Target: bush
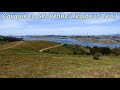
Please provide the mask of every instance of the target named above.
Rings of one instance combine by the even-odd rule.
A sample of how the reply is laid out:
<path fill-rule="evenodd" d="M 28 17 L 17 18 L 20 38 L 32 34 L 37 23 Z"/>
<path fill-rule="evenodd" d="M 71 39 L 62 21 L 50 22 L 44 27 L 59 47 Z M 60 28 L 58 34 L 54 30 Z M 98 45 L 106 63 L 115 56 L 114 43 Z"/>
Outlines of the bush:
<path fill-rule="evenodd" d="M 100 53 L 95 53 L 97 54 L 93 55 L 93 59 L 95 60 L 99 60 L 99 59 L 101 55 Z"/>
<path fill-rule="evenodd" d="M 120 54 L 120 48 L 116 48 L 112 49 L 112 54 L 117 55 L 115 56 L 119 56 Z"/>
<path fill-rule="evenodd" d="M 82 55 L 86 54 L 85 49 L 84 51 L 81 47 L 77 46 L 73 46 L 75 47 L 71 48 L 73 52 L 74 55 Z"/>
<path fill-rule="evenodd" d="M 94 54 L 93 55 L 97 53 L 98 52 L 102 54 L 102 55 L 106 55 L 111 54 L 111 49 L 108 47 L 100 47 L 94 46 L 96 47 L 90 48 L 90 54 Z"/>
<path fill-rule="evenodd" d="M 73 53 L 75 56 L 77 54 L 74 50 Z"/>
<path fill-rule="evenodd" d="M 91 49 L 91 47 L 87 46 L 86 47 L 87 49 Z"/>
<path fill-rule="evenodd" d="M 99 50 L 99 52 L 103 54 L 104 55 L 112 54 L 111 53 L 111 51 L 109 47 L 100 47 Z"/>
<path fill-rule="evenodd" d="M 90 48 L 90 54 L 94 54 L 93 55 L 97 52 L 99 52 L 99 47 L 95 46 L 92 48 Z"/>
<path fill-rule="evenodd" d="M 43 51 L 44 53 L 48 53 L 49 51 L 49 49 Z"/>
<path fill-rule="evenodd" d="M 86 52 L 86 55 L 90 55 L 90 52 Z"/>

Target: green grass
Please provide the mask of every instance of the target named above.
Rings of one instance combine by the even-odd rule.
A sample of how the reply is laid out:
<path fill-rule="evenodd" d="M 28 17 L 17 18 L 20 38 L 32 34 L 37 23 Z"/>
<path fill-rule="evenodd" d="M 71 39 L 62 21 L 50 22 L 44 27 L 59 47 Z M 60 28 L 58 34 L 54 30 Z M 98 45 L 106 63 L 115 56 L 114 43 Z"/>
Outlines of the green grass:
<path fill-rule="evenodd" d="M 35 53 L 37 51 L 35 50 L 29 46 L 24 43 L 22 43 L 16 46 L 5 50 L 0 50 L 0 54 L 9 54 L 22 53 Z M 9 47 L 19 42 L 11 42 L 11 43 L 3 45 L 0 47 L 2 49 L 4 46 L 4 48 Z"/>
<path fill-rule="evenodd" d="M 15 47 L 4 50 L 0 50 L 0 54 L 7 54 L 5 53 L 10 54 L 23 53 L 23 54 L 26 53 L 34 53 L 32 54 L 36 53 L 40 53 L 38 52 L 39 50 L 49 47 L 54 46 L 60 44 L 58 43 L 51 42 L 45 41 L 23 41 L 25 42 L 18 44 L 20 45 L 15 46 Z M 6 44 L 2 44 L 0 47 L 0 49 L 4 48 L 9 47 L 19 42 L 17 41 L 15 42 L 8 43 Z M 35 50 L 36 48 L 38 51 Z M 30 47 L 32 46 L 33 48 Z M 27 45 L 28 43 L 29 45 Z M 29 46 L 30 44 L 31 46 Z"/>
<path fill-rule="evenodd" d="M 58 45 L 61 43 L 57 43 L 48 41 L 23 41 L 29 44 L 39 50 L 42 49 L 53 46 Z"/>
<path fill-rule="evenodd" d="M 43 78 L 47 78 L 45 77 L 52 78 L 80 78 L 85 78 L 89 77 L 93 78 L 104 78 L 108 77 L 113 78 L 119 78 L 120 76 L 120 57 L 116 57 L 106 56 L 102 57 L 100 61 L 94 60 L 93 61 L 92 56 L 84 56 L 66 55 L 44 54 L 40 54 L 38 55 L 0 55 L 0 77 L 5 78 L 11 78 L 13 77 L 18 78 L 16 77 L 25 78 L 36 78 L 34 77 Z"/>
<path fill-rule="evenodd" d="M 29 46 L 24 43 L 22 43 L 12 48 L 6 50 L 0 51 L 0 78 L 120 78 L 120 56 L 104 56 L 100 57 L 100 60 L 93 60 L 93 57 L 89 55 L 70 55 L 71 51 L 67 48 L 63 46 L 58 47 L 50 49 L 50 51 L 52 51 L 60 53 L 60 54 L 41 53 L 39 53 L 35 50 Z M 46 48 L 50 46 L 58 45 L 60 43 L 56 43 L 44 41 L 25 41 L 34 47 L 38 49 L 41 49 Z M 4 46 L 0 46 L 1 47 L 8 47 L 9 45 L 4 44 Z M 13 43 L 10 43 L 10 45 L 13 45 Z M 86 48 L 80 47 L 82 48 L 87 50 Z"/>
<path fill-rule="evenodd" d="M 70 54 L 74 53 L 70 50 L 62 46 L 60 46 L 58 47 L 49 49 L 49 52 L 46 52 L 48 53 L 61 54 Z M 43 52 L 46 53 L 45 51 Z M 46 49 L 46 51 L 47 51 L 47 50 Z"/>
<path fill-rule="evenodd" d="M 79 54 L 83 52 L 80 51 L 89 52 L 90 52 L 89 49 L 86 48 L 82 46 L 70 45 L 63 45 L 55 48 L 53 48 L 49 49 L 49 51 L 47 50 L 43 51 L 46 53 L 61 54 L 65 54 L 72 55 L 74 54 L 73 51 L 77 51 L 75 52 Z"/>
<path fill-rule="evenodd" d="M 15 41 L 17 42 L 7 42 L 0 45 L 0 49 L 4 48 L 9 47 L 18 43 L 20 41 Z"/>

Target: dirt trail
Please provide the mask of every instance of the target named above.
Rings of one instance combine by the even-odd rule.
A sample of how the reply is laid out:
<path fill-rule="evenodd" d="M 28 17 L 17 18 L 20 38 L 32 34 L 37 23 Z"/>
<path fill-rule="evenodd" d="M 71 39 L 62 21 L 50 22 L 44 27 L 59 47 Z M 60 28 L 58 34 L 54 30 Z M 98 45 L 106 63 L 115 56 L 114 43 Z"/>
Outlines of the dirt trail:
<path fill-rule="evenodd" d="M 57 47 L 62 46 L 64 44 L 59 44 L 61 45 L 58 45 L 46 48 L 40 50 L 39 52 L 43 52 L 45 50 Z"/>
<path fill-rule="evenodd" d="M 19 41 L 18 43 L 9 47 L 4 48 L 0 49 L 0 50 L 4 50 L 15 47 L 16 46 L 20 44 L 20 43 L 24 43 L 34 49 L 38 52 L 43 52 L 45 50 L 57 47 L 64 45 L 62 44 L 54 46 L 53 46 L 39 50 L 27 43 L 23 41 Z"/>
<path fill-rule="evenodd" d="M 1 50 L 5 50 L 11 48 L 12 48 L 23 42 L 24 41 L 19 41 L 18 43 L 12 46 L 0 49 Z"/>
<path fill-rule="evenodd" d="M 57 47 L 64 45 L 62 44 L 58 45 L 46 48 L 39 50 L 34 47 L 31 45 L 25 42 L 24 43 L 34 49 L 38 52 L 43 52 L 45 50 Z"/>

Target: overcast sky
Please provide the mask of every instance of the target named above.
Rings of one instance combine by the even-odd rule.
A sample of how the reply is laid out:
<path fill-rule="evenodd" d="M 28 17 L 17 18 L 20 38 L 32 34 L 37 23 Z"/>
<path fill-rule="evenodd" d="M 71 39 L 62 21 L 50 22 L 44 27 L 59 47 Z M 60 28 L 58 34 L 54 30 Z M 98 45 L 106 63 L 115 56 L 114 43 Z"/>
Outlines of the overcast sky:
<path fill-rule="evenodd" d="M 0 12 L 0 35 L 87 35 L 88 32 L 88 35 L 98 35 L 115 34 L 120 34 L 120 13 L 118 12 Z M 57 18 L 55 16 L 50 18 L 50 15 L 63 15 L 63 17 Z M 36 18 L 31 18 L 30 15 L 34 16 Z M 26 14 L 26 17 L 22 17 L 22 15 L 25 16 Z M 38 19 L 38 16 L 42 16 L 40 17 Z M 19 18 L 16 17 L 20 16 L 19 17 Z"/>

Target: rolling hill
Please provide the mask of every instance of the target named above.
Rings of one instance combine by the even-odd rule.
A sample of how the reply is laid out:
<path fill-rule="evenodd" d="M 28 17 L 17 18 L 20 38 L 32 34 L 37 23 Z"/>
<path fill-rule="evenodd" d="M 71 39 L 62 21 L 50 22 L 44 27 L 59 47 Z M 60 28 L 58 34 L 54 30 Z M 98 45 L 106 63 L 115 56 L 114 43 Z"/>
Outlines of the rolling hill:
<path fill-rule="evenodd" d="M 39 53 L 37 54 L 41 53 L 39 51 L 46 48 L 52 47 L 54 48 L 47 49 L 43 51 L 43 53 L 47 53 L 58 54 L 69 54 L 67 55 L 71 54 L 70 55 L 74 54 L 74 50 L 75 51 L 79 52 L 77 51 L 89 52 L 89 49 L 82 47 L 83 46 L 69 45 L 65 44 L 61 45 L 61 43 L 52 42 L 48 41 L 15 41 L 17 42 L 12 42 L 5 44 L 0 45 L 0 53 L 13 54 L 22 53 L 20 54 L 24 53 L 22 54 L 29 53 L 33 54 L 37 53 L 35 54 Z M 57 46 L 58 44 L 58 47 L 53 47 L 56 46 Z M 20 42 L 22 43 L 19 43 Z M 59 46 L 60 45 L 62 46 Z M 80 55 L 80 52 L 79 53 Z"/>
<path fill-rule="evenodd" d="M 0 50 L 0 78 L 62 78 L 91 78 L 120 78 L 120 56 L 104 56 L 100 57 L 100 60 L 93 60 L 93 57 L 90 55 L 73 55 L 73 51 L 79 50 L 81 50 L 77 53 L 81 53 L 80 51 L 85 52 L 89 52 L 89 49 L 86 48 L 81 46 L 71 45 L 64 45 L 46 50 L 44 52 L 40 53 L 39 50 L 50 47 L 58 45 L 60 45 L 60 43 L 51 42 L 47 41 L 15 41 L 17 42 L 13 42 L 5 43 L 0 45 L 0 49 L 4 49 L 2 50 Z M 77 48 L 77 49 L 74 48 L 78 47 Z"/>

